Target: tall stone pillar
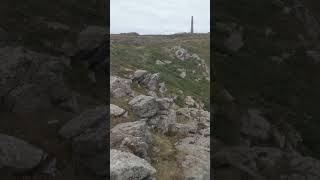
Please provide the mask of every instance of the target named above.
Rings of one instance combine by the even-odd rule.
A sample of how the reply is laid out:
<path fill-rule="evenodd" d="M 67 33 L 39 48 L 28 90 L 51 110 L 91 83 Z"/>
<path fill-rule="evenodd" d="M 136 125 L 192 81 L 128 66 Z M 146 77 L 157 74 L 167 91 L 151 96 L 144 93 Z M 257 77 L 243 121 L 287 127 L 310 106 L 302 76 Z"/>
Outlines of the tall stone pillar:
<path fill-rule="evenodd" d="M 194 32 L 193 18 L 193 15 L 191 18 L 191 34 L 195 33 Z"/>

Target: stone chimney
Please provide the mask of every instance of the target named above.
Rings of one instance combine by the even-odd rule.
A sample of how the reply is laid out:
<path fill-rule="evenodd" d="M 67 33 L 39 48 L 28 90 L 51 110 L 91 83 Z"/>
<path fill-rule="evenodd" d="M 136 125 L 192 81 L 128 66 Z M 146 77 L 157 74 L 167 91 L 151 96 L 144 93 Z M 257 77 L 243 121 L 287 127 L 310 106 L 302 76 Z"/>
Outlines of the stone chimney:
<path fill-rule="evenodd" d="M 195 33 L 194 32 L 194 27 L 193 20 L 193 16 L 191 16 L 191 34 Z"/>

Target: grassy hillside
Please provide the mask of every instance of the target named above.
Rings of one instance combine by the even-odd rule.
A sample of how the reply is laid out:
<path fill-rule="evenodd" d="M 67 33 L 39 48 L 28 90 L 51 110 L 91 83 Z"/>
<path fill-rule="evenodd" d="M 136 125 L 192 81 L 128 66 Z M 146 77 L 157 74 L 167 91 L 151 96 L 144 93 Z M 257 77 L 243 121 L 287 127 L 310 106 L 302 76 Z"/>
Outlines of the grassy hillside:
<path fill-rule="evenodd" d="M 160 73 L 160 81 L 165 82 L 168 89 L 168 94 L 172 93 L 178 95 L 178 91 L 181 90 L 184 92 L 184 96 L 179 96 L 178 99 L 177 104 L 181 103 L 185 95 L 192 96 L 196 99 L 204 103 L 207 108 L 209 104 L 209 84 L 203 74 L 203 69 L 198 66 L 198 61 L 192 58 L 182 61 L 176 58 L 172 52 L 168 52 L 169 49 L 175 46 L 180 46 L 185 49 L 191 54 L 197 54 L 200 58 L 204 59 L 209 67 L 210 61 L 210 42 L 208 34 L 197 34 L 192 36 L 188 35 L 170 35 L 166 36 L 156 35 L 147 35 L 141 36 L 123 34 L 119 35 L 111 35 L 111 74 L 117 75 L 122 77 L 127 74 L 138 69 L 143 69 L 153 73 Z M 179 76 L 180 72 L 176 69 L 186 69 L 187 76 L 184 79 Z M 157 65 L 156 60 L 165 61 L 171 61 L 171 64 Z"/>

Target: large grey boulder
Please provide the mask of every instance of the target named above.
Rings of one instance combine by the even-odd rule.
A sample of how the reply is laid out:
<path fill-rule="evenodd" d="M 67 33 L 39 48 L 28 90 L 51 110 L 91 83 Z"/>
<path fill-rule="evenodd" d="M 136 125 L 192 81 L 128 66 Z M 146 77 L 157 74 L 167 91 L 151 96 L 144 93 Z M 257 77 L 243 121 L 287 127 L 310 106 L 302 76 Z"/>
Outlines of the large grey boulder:
<path fill-rule="evenodd" d="M 157 114 L 158 110 L 159 110 L 158 105 L 155 98 L 150 96 L 140 95 L 132 99 L 129 103 L 129 105 L 131 105 L 134 112 L 136 114 L 141 118 L 148 118 L 153 116 Z"/>
<path fill-rule="evenodd" d="M 106 176 L 108 171 L 104 168 L 108 158 L 106 153 L 108 148 L 106 143 L 107 135 L 108 135 L 107 126 L 108 110 L 106 106 L 98 106 L 98 107 L 91 109 L 86 110 L 78 116 L 72 119 L 68 122 L 60 129 L 59 134 L 64 137 L 71 140 L 72 146 L 73 157 L 78 161 L 81 166 L 91 171 L 97 175 L 102 176 Z"/>
<path fill-rule="evenodd" d="M 79 135 L 84 132 L 88 129 L 94 126 L 98 123 L 101 122 L 106 121 L 109 114 L 108 115 L 108 110 L 106 106 L 98 106 L 98 107 L 91 109 L 89 109 L 85 111 L 78 116 L 72 119 L 68 122 L 60 129 L 59 134 L 66 138 L 72 138 Z"/>
<path fill-rule="evenodd" d="M 167 111 L 161 111 L 158 113 L 160 114 L 149 119 L 148 120 L 148 125 L 156 132 L 163 134 L 167 133 L 169 131 L 170 127 L 176 123 L 176 112 L 173 110 L 171 109 Z"/>
<path fill-rule="evenodd" d="M 147 120 L 149 127 L 150 127 L 155 131 L 162 134 L 167 133 L 171 125 L 172 126 L 176 121 L 176 114 L 175 110 L 171 109 L 171 108 L 173 104 L 173 99 L 167 98 L 157 98 L 156 101 L 158 109 L 157 115 L 152 117 Z"/>
<path fill-rule="evenodd" d="M 133 96 L 133 91 L 131 89 L 132 80 L 128 79 L 121 78 L 116 76 L 111 76 L 110 79 L 110 90 L 111 96 L 116 98 L 128 96 Z"/>
<path fill-rule="evenodd" d="M 115 148 L 130 152 L 142 158 L 146 159 L 150 158 L 148 156 L 148 151 L 149 145 L 151 141 L 151 135 L 149 131 L 145 121 L 143 120 L 133 122 L 121 123 L 112 128 L 110 132 L 110 144 L 111 148 Z"/>
<path fill-rule="evenodd" d="M 147 161 L 136 156 L 130 153 L 119 151 L 120 150 L 111 149 L 110 154 L 110 176 L 111 180 L 130 180 L 128 179 L 137 180 L 141 180 L 146 179 L 152 177 L 152 175 L 156 173 L 156 171 Z"/>
<path fill-rule="evenodd" d="M 45 159 L 47 154 L 40 149 L 28 143 L 23 140 L 10 136 L 4 134 L 0 134 L 0 170 L 6 169 L 5 170 L 10 174 L 11 173 L 19 173 L 31 170 L 39 165 L 41 161 Z"/>

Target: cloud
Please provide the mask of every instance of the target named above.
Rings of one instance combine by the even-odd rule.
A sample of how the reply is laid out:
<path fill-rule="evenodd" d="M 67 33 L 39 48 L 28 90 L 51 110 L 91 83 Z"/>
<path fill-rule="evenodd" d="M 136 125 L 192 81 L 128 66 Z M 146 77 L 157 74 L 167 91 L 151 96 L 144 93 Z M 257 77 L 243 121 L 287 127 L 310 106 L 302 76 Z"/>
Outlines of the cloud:
<path fill-rule="evenodd" d="M 167 34 L 181 32 L 190 32 L 190 19 L 192 15 L 194 16 L 195 32 L 210 32 L 210 0 L 157 0 L 159 1 L 151 0 L 110 0 L 110 7 L 111 33 L 136 32 L 140 34 Z"/>

